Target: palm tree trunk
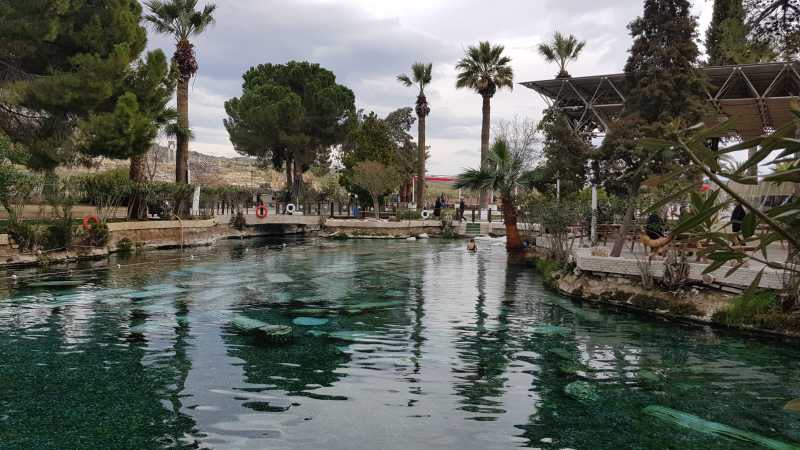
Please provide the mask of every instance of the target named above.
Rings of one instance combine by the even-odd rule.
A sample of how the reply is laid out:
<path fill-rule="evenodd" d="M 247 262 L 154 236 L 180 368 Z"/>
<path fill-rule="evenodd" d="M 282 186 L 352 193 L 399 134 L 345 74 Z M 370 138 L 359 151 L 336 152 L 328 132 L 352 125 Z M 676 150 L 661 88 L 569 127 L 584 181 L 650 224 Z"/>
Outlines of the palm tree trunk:
<path fill-rule="evenodd" d="M 303 192 L 303 175 L 302 164 L 296 160 L 294 162 L 294 176 L 293 183 L 294 181 L 293 191 L 293 195 L 294 201 L 298 203 L 300 202 L 300 198 Z"/>
<path fill-rule="evenodd" d="M 188 136 L 185 131 L 189 129 L 189 120 L 188 87 L 189 79 L 181 77 L 177 85 L 177 96 L 178 124 L 181 129 L 176 138 L 177 143 L 176 156 L 176 183 L 188 183 L 188 159 L 189 155 Z"/>
<path fill-rule="evenodd" d="M 371 194 L 373 201 L 375 213 L 375 217 L 376 219 L 380 219 L 379 203 L 379 196 L 375 194 Z"/>
<path fill-rule="evenodd" d="M 286 178 L 286 188 L 287 196 L 286 200 L 290 202 L 292 198 L 293 180 L 293 174 L 292 159 L 288 156 L 285 162 Z"/>
<path fill-rule="evenodd" d="M 517 226 L 517 211 L 512 197 L 510 195 L 502 197 L 502 205 L 506 235 L 506 243 L 507 251 L 512 252 L 519 251 L 523 249 L 521 238 Z"/>
<path fill-rule="evenodd" d="M 426 118 L 425 114 L 419 114 L 418 131 L 418 181 L 416 185 L 416 190 L 415 197 L 417 200 L 417 210 L 421 211 L 424 206 L 425 183 L 426 171 L 426 162 L 425 158 L 426 150 Z"/>
<path fill-rule="evenodd" d="M 487 95 L 483 95 L 482 116 L 481 145 L 481 168 L 484 168 L 489 149 L 491 110 L 491 97 Z M 488 205 L 490 192 L 482 191 L 480 194 L 480 208 L 485 209 Z"/>
<path fill-rule="evenodd" d="M 129 178 L 136 186 L 128 206 L 128 219 L 141 219 L 145 217 L 146 213 L 146 207 L 144 199 L 143 200 L 139 186 L 146 181 L 145 171 L 144 167 L 145 163 L 143 155 L 133 156 L 130 160 Z"/>
<path fill-rule="evenodd" d="M 622 225 L 619 231 L 619 233 L 610 254 L 611 257 L 619 257 L 627 239 L 628 230 L 632 223 L 635 206 L 635 200 L 638 195 L 639 185 L 629 187 L 629 192 L 628 203 Z"/>

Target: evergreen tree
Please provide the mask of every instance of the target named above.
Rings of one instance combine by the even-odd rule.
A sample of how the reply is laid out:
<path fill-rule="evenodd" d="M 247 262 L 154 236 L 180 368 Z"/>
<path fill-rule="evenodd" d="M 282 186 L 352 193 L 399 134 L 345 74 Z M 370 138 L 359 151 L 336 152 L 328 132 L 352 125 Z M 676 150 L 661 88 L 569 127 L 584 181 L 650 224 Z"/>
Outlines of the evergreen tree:
<path fill-rule="evenodd" d="M 129 73 L 131 64 L 145 48 L 146 32 L 140 25 L 141 6 L 137 0 L 75 0 L 68 2 L 57 0 L 24 1 L 0 0 L 0 71 L 0 128 L 14 143 L 24 145 L 30 153 L 28 163 L 33 169 L 51 170 L 61 164 L 76 161 L 77 155 L 76 128 L 94 113 L 115 107 L 118 96 L 125 94 L 119 88 Z M 131 104 L 129 97 L 123 103 Z"/>
<path fill-rule="evenodd" d="M 335 74 L 313 63 L 292 61 L 286 64 L 263 64 L 252 68 L 244 74 L 243 92 L 241 97 L 232 99 L 224 104 L 228 115 L 224 123 L 235 149 L 242 154 L 256 157 L 278 168 L 286 169 L 287 187 L 292 198 L 296 200 L 302 192 L 302 174 L 314 164 L 327 162 L 331 147 L 342 143 L 346 137 L 348 120 L 355 114 L 354 93 L 347 87 L 337 84 Z"/>
<path fill-rule="evenodd" d="M 587 165 L 591 147 L 588 142 L 580 137 L 570 126 L 565 116 L 556 109 L 550 108 L 545 111 L 542 119 L 538 125 L 538 129 L 543 135 L 542 151 L 546 162 L 539 171 L 535 172 L 536 176 L 532 181 L 537 190 L 554 193 L 557 179 L 560 180 L 561 193 L 570 193 L 579 191 L 585 186 L 587 175 Z"/>
<path fill-rule="evenodd" d="M 706 33 L 706 46 L 708 57 L 708 65 L 726 65 L 755 63 L 767 61 L 773 59 L 773 53 L 769 46 L 760 41 L 754 41 L 749 37 L 751 30 L 745 19 L 746 15 L 742 0 L 715 0 L 712 20 Z"/>
<path fill-rule="evenodd" d="M 611 126 L 597 155 L 603 180 L 609 191 L 622 192 L 630 200 L 638 196 L 641 183 L 652 175 L 662 173 L 685 161 L 680 153 L 667 148 L 654 152 L 640 144 L 640 138 L 665 138 L 674 130 L 702 122 L 709 112 L 705 97 L 704 80 L 696 69 L 699 52 L 694 40 L 696 36 L 696 19 L 690 15 L 691 6 L 688 0 L 645 0 L 643 15 L 632 22 L 629 26 L 634 42 L 625 68 L 626 82 L 629 87 L 623 117 Z M 623 246 L 627 228 L 632 221 L 634 202 L 629 201 L 622 232 L 612 251 L 612 256 L 619 256 Z"/>

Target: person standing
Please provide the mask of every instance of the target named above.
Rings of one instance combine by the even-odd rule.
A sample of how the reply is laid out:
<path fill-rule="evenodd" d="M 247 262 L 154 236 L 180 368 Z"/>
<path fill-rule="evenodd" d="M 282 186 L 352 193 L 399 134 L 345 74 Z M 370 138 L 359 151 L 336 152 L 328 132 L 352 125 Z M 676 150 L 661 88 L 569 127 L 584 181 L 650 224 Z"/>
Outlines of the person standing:
<path fill-rule="evenodd" d="M 463 198 L 460 199 L 459 208 L 459 222 L 462 222 L 464 219 L 465 208 L 466 208 L 465 202 Z"/>
<path fill-rule="evenodd" d="M 435 202 L 434 209 L 434 217 L 438 218 L 439 217 L 440 217 L 442 205 L 441 198 L 437 197 Z"/>
<path fill-rule="evenodd" d="M 731 224 L 733 233 L 736 235 L 736 239 L 741 242 L 742 239 L 740 235 L 742 230 L 743 221 L 746 215 L 746 212 L 743 206 L 738 202 L 731 215 Z"/>

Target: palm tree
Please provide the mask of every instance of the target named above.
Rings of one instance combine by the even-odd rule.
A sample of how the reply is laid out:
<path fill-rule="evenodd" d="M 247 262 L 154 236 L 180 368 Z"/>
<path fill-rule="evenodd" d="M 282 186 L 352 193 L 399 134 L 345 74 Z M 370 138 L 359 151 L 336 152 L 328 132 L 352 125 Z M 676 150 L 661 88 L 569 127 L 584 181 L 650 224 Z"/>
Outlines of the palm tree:
<path fill-rule="evenodd" d="M 508 251 L 517 251 L 523 248 L 517 224 L 516 190 L 529 175 L 525 167 L 524 156 L 518 152 L 513 152 L 505 139 L 499 138 L 495 142 L 487 156 L 487 160 L 481 169 L 468 169 L 456 177 L 455 188 L 460 189 L 483 190 L 500 192 L 504 223 L 506 231 Z"/>
<path fill-rule="evenodd" d="M 558 64 L 559 68 L 559 72 L 556 78 L 569 78 L 570 76 L 566 69 L 567 63 L 572 60 L 576 60 L 587 42 L 583 41 L 578 41 L 576 37 L 571 34 L 567 37 L 559 32 L 555 32 L 551 43 L 542 43 L 538 45 L 538 52 L 545 58 L 547 62 L 554 62 Z"/>
<path fill-rule="evenodd" d="M 151 0 L 144 2 L 151 13 L 143 17 L 159 33 L 172 35 L 176 41 L 176 50 L 173 56 L 173 60 L 176 64 L 180 74 L 177 86 L 177 99 L 178 121 L 181 130 L 189 130 L 188 105 L 188 90 L 189 80 L 196 74 L 198 67 L 194 52 L 194 47 L 189 38 L 203 33 L 214 21 L 213 13 L 217 7 L 213 4 L 208 4 L 201 10 L 197 10 L 197 0 Z M 176 168 L 176 183 L 188 183 L 188 162 L 189 150 L 188 146 L 189 138 L 185 133 L 177 134 Z"/>
<path fill-rule="evenodd" d="M 431 83 L 432 75 L 432 64 L 414 63 L 412 66 L 411 77 L 404 74 L 398 75 L 397 79 L 406 87 L 410 87 L 416 84 L 419 88 L 419 93 L 416 102 L 416 111 L 418 118 L 418 181 L 416 185 L 415 197 L 417 204 L 417 209 L 421 210 L 424 205 L 425 179 L 426 145 L 426 117 L 431 112 L 424 92 L 424 88 Z"/>
<path fill-rule="evenodd" d="M 494 46 L 487 42 L 480 42 L 478 46 L 470 46 L 467 50 L 465 56 L 455 67 L 458 71 L 456 87 L 472 89 L 482 96 L 483 101 L 482 114 L 481 151 L 481 165 L 485 164 L 489 148 L 491 100 L 497 90 L 506 87 L 513 90 L 513 70 L 510 65 L 512 59 L 502 55 L 504 47 L 500 45 Z M 482 192 L 480 203 L 481 209 L 486 208 L 488 203 L 487 192 Z"/>

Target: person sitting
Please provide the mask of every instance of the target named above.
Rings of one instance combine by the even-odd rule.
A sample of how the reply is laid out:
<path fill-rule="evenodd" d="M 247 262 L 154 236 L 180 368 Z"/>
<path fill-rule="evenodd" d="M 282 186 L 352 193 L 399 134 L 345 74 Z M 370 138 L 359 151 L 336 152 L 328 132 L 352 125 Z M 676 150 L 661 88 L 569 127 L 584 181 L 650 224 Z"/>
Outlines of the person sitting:
<path fill-rule="evenodd" d="M 474 239 L 470 239 L 467 245 L 467 251 L 474 252 L 478 251 L 477 250 L 477 244 L 475 240 Z"/>
<path fill-rule="evenodd" d="M 645 226 L 645 230 L 647 234 L 650 239 L 657 239 L 665 236 L 664 230 L 665 224 L 663 220 L 657 213 L 653 212 L 648 218 Z"/>

